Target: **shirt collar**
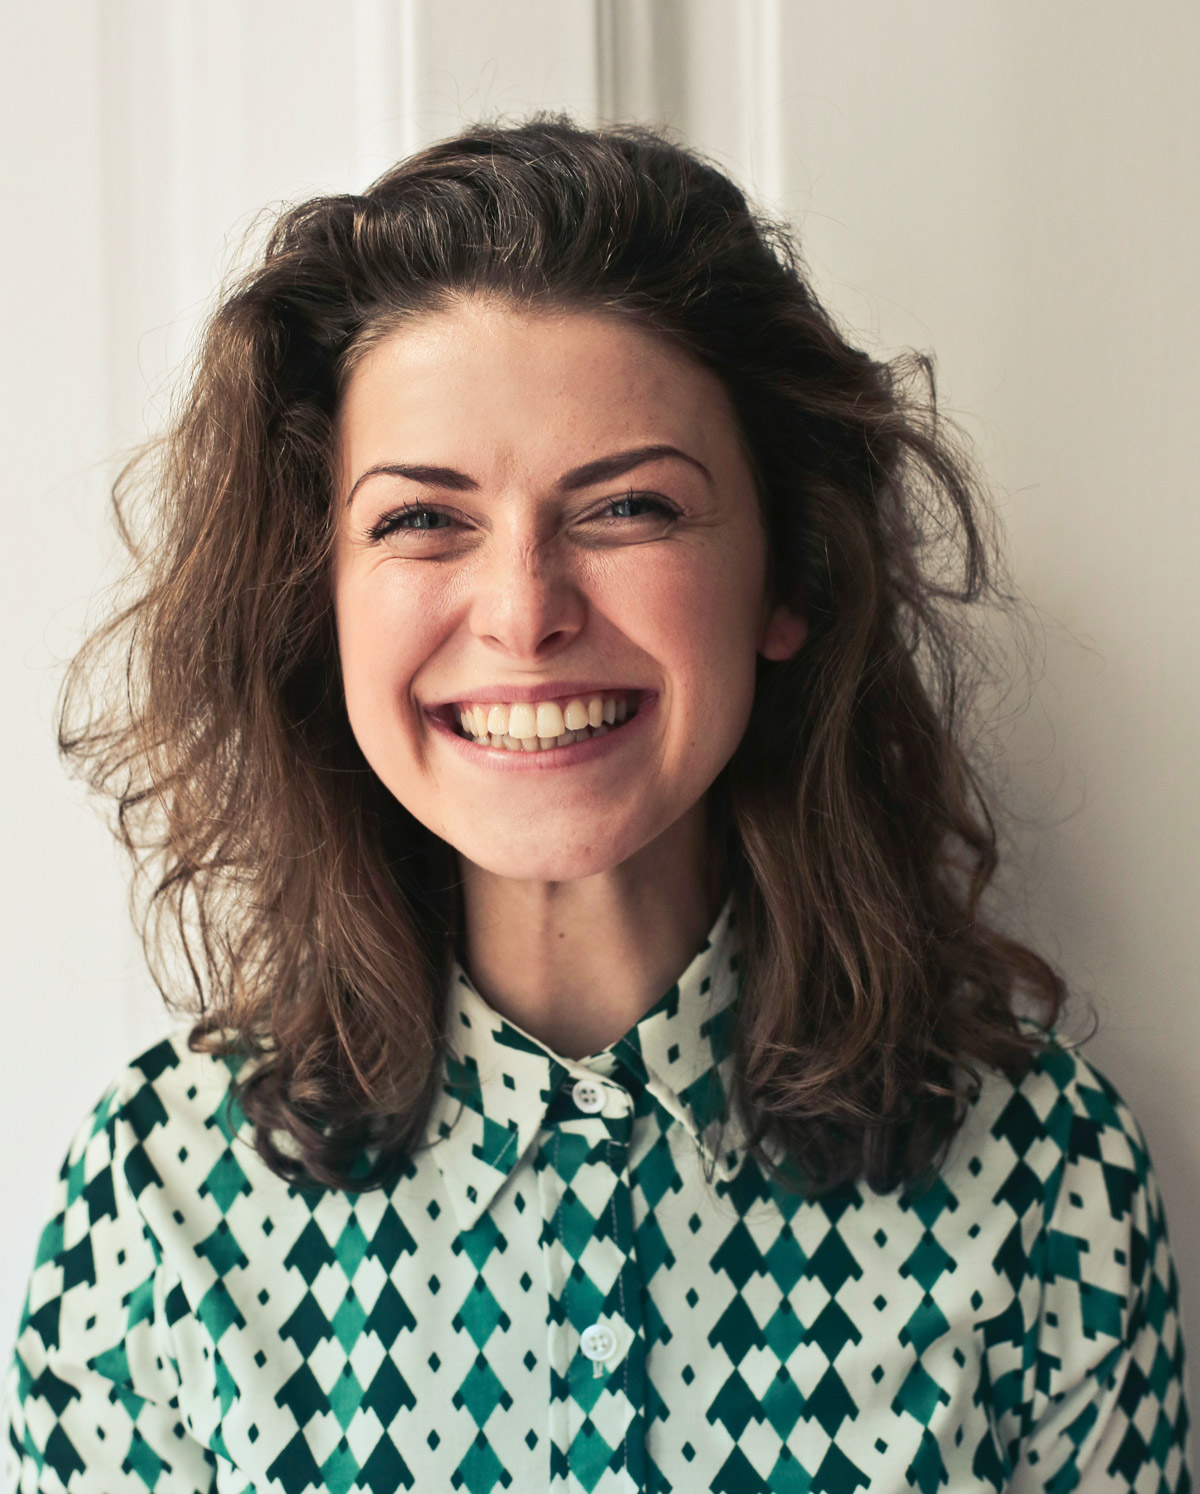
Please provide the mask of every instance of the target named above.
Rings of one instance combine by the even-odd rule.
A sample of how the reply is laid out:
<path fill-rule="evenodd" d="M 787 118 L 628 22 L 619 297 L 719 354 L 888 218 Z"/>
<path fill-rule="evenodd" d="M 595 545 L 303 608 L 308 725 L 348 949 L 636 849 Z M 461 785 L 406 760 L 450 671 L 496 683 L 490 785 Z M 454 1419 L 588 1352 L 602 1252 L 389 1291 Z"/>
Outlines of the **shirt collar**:
<path fill-rule="evenodd" d="M 499 1014 L 483 999 L 458 961 L 453 965 L 446 1002 L 446 1047 L 442 1079 L 425 1132 L 462 1230 L 475 1224 L 536 1137 L 546 1110 L 563 1084 L 583 1077 L 612 1076 L 622 1064 L 688 1133 L 715 1177 L 728 1181 L 741 1166 L 743 1130 L 734 1115 L 724 1137 L 722 1131 L 732 1074 L 732 1034 L 742 977 L 741 949 L 734 930 L 735 917 L 731 897 L 722 908 L 703 946 L 677 980 L 631 1029 L 602 1052 L 577 1060 L 561 1056 Z"/>

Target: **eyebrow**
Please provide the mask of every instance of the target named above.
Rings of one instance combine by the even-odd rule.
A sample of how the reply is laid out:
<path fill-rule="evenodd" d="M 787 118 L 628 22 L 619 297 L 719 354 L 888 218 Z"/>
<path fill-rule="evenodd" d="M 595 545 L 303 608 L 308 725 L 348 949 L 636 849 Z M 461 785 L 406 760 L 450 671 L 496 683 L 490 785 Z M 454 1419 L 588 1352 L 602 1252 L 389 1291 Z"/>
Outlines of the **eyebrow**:
<path fill-rule="evenodd" d="M 711 485 L 712 477 L 707 467 L 696 458 L 671 445 L 658 443 L 640 446 L 586 463 L 567 472 L 558 480 L 557 487 L 563 491 L 573 491 L 621 476 L 639 466 L 666 457 L 676 457 L 698 469 Z M 346 500 L 346 507 L 350 505 L 359 487 L 368 479 L 377 475 L 396 476 L 425 485 L 445 488 L 455 491 L 477 491 L 480 485 L 467 474 L 452 468 L 425 464 L 380 463 L 366 469 L 355 481 Z"/>

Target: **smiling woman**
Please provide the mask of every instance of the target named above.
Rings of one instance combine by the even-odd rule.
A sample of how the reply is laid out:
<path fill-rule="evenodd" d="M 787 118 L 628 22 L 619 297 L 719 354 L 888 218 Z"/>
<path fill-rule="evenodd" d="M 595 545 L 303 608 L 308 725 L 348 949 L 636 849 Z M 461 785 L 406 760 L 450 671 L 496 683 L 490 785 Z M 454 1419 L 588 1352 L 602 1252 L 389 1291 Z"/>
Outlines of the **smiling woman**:
<path fill-rule="evenodd" d="M 333 555 L 333 595 L 347 712 L 357 742 L 380 780 L 416 819 L 457 850 L 464 880 L 467 964 L 494 1006 L 571 1058 L 600 1050 L 631 1028 L 702 940 L 725 890 L 704 875 L 706 792 L 736 750 L 752 711 L 757 657 L 785 659 L 797 651 L 807 628 L 797 612 L 765 602 L 765 534 L 733 411 L 719 379 L 658 335 L 631 321 L 594 312 L 525 310 L 476 297 L 393 330 L 356 367 L 345 388 L 335 433 L 347 500 Z M 625 979 L 615 983 L 597 948 L 622 952 Z M 389 461 L 394 452 L 418 451 L 419 463 Z"/>
<path fill-rule="evenodd" d="M 1053 1036 L 1064 984 L 1042 958 L 988 924 L 980 904 L 998 861 L 987 797 L 962 744 L 968 603 L 1007 603 L 985 498 L 944 430 L 922 359 L 885 366 L 849 345 L 814 299 L 788 237 L 754 216 L 732 182 L 647 130 L 587 131 L 544 117 L 514 129 L 479 127 L 401 163 L 360 196 L 316 198 L 283 214 L 258 262 L 215 311 L 180 419 L 117 495 L 149 494 L 156 542 L 135 547 L 134 599 L 75 660 L 63 700 L 62 748 L 118 806 L 118 830 L 152 883 L 145 936 L 153 960 L 177 932 L 193 979 L 191 1031 L 135 1059 L 79 1130 L 38 1256 L 7 1394 L 20 1488 L 617 1490 L 1187 1489 L 1177 1292 L 1161 1203 L 1139 1130 L 1110 1084 Z M 114 648 L 124 676 L 109 702 L 93 690 Z"/>
<path fill-rule="evenodd" d="M 333 598 L 347 711 L 356 740 L 378 777 L 414 817 L 457 850 L 464 874 L 468 962 L 494 1004 L 574 1058 L 604 1047 L 630 1029 L 703 938 L 724 889 L 710 887 L 683 845 L 704 845 L 705 795 L 744 735 L 753 702 L 756 656 L 783 659 L 799 649 L 806 625 L 786 607 L 765 605 L 765 534 L 732 411 L 719 379 L 660 337 L 631 322 L 592 312 L 523 311 L 476 299 L 395 330 L 354 369 L 339 409 L 337 444 L 347 502 L 333 555 Z M 629 940 L 625 983 L 586 954 Z M 514 930 L 507 969 L 496 925 Z M 419 464 L 386 460 L 408 450 L 420 454 Z"/>

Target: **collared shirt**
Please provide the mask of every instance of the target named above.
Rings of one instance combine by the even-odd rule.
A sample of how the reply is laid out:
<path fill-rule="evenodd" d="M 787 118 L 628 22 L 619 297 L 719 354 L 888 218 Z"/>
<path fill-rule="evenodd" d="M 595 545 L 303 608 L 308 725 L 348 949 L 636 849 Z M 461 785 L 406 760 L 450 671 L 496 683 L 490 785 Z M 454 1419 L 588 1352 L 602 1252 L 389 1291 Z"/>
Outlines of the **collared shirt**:
<path fill-rule="evenodd" d="M 232 1062 L 191 1053 L 182 1037 L 151 1048 L 112 1086 L 72 1144 L 37 1256 L 7 1392 L 13 1487 L 115 1494 L 179 1491 L 452 1491 L 769 1491 L 1044 1490 L 1188 1490 L 1178 1297 L 1159 1196 L 1139 1128 L 1110 1085 L 1081 1058 L 1051 1044 L 1019 1085 L 989 1072 L 940 1173 L 926 1189 L 879 1194 L 856 1184 L 807 1200 L 774 1185 L 744 1148 L 736 1118 L 722 1130 L 741 975 L 730 904 L 673 988 L 609 1049 L 578 1062 L 562 1057 L 497 1014 L 456 967 L 447 1006 L 451 1055 L 426 1139 L 393 1189 L 363 1193 L 295 1189 L 261 1164 L 227 1101 Z"/>

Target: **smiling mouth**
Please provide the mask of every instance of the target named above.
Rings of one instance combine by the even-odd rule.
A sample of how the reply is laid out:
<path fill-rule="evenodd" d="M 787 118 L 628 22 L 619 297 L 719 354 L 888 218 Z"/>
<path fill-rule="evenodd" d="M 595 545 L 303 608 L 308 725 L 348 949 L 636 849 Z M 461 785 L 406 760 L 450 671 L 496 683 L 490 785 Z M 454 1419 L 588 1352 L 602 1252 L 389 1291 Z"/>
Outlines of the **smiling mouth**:
<path fill-rule="evenodd" d="M 621 690 L 574 697 L 565 701 L 550 700 L 533 703 L 465 703 L 447 708 L 446 718 L 455 728 L 458 735 L 480 746 L 512 751 L 538 752 L 564 747 L 617 730 L 636 715 L 642 692 L 634 690 Z"/>

